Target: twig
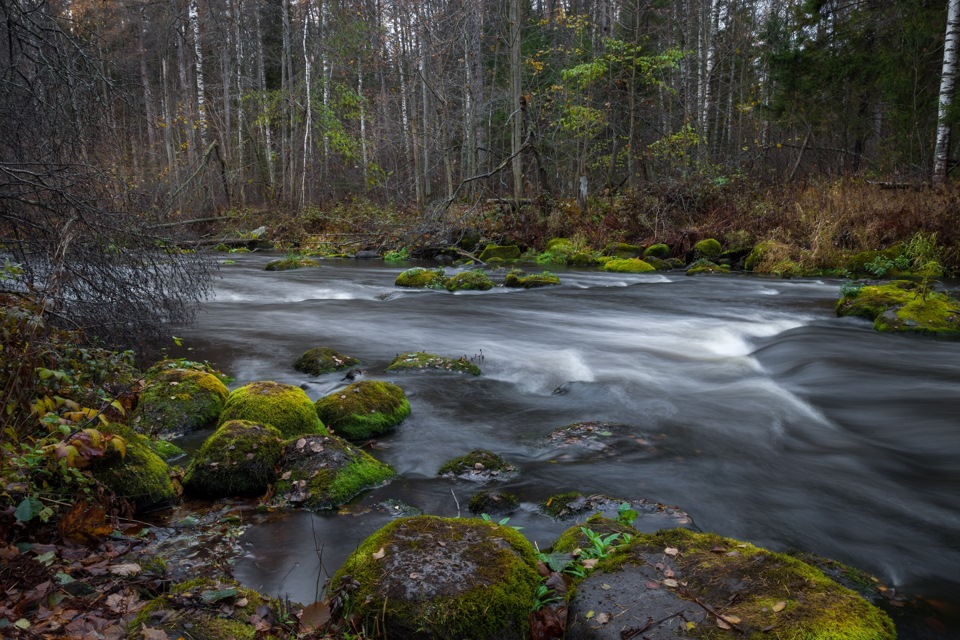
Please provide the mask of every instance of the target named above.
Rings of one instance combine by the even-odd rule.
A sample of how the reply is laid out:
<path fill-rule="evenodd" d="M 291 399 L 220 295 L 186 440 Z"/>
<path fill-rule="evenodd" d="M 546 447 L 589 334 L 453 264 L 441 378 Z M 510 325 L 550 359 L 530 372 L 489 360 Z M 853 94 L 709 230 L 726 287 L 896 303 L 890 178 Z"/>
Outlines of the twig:
<path fill-rule="evenodd" d="M 654 622 L 652 618 L 648 618 L 647 624 L 641 628 L 633 629 L 624 629 L 621 633 L 621 640 L 628 640 L 657 626 L 668 620 L 682 615 L 683 611 L 680 611 Z"/>
<path fill-rule="evenodd" d="M 709 605 L 701 601 L 687 589 L 679 590 L 678 591 L 682 596 L 690 598 L 709 613 L 725 623 L 743 635 L 744 633 L 743 629 L 720 613 Z"/>
<path fill-rule="evenodd" d="M 452 488 L 451 489 L 451 493 L 455 502 L 457 506 L 457 517 L 459 518 L 461 514 L 461 512 L 460 505 Z"/>

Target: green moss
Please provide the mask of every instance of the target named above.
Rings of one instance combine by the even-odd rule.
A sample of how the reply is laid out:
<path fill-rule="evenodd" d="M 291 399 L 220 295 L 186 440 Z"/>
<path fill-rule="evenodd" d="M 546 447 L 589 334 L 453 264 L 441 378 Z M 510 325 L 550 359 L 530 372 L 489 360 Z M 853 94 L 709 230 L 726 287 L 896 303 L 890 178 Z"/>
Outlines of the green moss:
<path fill-rule="evenodd" d="M 520 504 L 519 499 L 512 493 L 492 491 L 480 491 L 472 496 L 468 503 L 468 509 L 471 513 L 478 514 L 497 514 L 510 512 L 516 510 Z"/>
<path fill-rule="evenodd" d="M 116 423 L 100 427 L 101 431 L 122 437 L 126 444 L 125 455 L 113 452 L 91 465 L 90 471 L 95 478 L 106 486 L 118 496 L 131 501 L 140 509 L 161 503 L 174 501 L 177 495 L 170 477 L 170 468 L 150 447 L 150 440 L 125 426 Z"/>
<path fill-rule="evenodd" d="M 567 510 L 567 504 L 583 497 L 583 494 L 574 491 L 556 494 L 552 495 L 540 505 L 544 512 L 552 517 L 557 517 Z"/>
<path fill-rule="evenodd" d="M 426 371 L 436 371 L 465 373 L 476 376 L 481 374 L 480 368 L 464 357 L 457 359 L 448 358 L 433 354 L 421 352 L 411 352 L 398 355 L 385 370 L 389 372 Z"/>
<path fill-rule="evenodd" d="M 227 245 L 221 242 L 214 246 L 212 250 L 214 251 L 221 252 L 227 252 L 231 249 Z"/>
<path fill-rule="evenodd" d="M 494 258 L 499 258 L 503 260 L 514 260 L 520 258 L 521 252 L 518 246 L 514 245 L 487 245 L 478 257 L 481 262 L 488 262 Z"/>
<path fill-rule="evenodd" d="M 605 537 L 616 533 L 636 536 L 638 532 L 631 526 L 622 524 L 614 520 L 605 517 L 598 513 L 593 515 L 581 524 L 575 524 L 562 533 L 550 548 L 551 552 L 558 553 L 570 553 L 579 548 L 588 548 L 592 546 L 588 537 L 581 530 L 585 528 Z"/>
<path fill-rule="evenodd" d="M 605 246 L 601 255 L 622 259 L 638 258 L 642 252 L 641 246 L 631 244 L 614 242 Z"/>
<path fill-rule="evenodd" d="M 395 286 L 411 288 L 424 288 L 439 289 L 443 287 L 444 281 L 444 272 L 442 268 L 435 270 L 427 269 L 420 267 L 416 267 L 406 270 L 399 274 L 395 282 Z"/>
<path fill-rule="evenodd" d="M 655 271 L 655 268 L 648 263 L 637 258 L 623 259 L 615 259 L 610 260 L 603 264 L 602 270 L 610 272 L 627 273 L 643 273 Z"/>
<path fill-rule="evenodd" d="M 360 359 L 344 355 L 331 348 L 322 346 L 310 349 L 300 355 L 293 364 L 293 368 L 309 375 L 318 375 L 343 370 L 361 363 Z"/>
<path fill-rule="evenodd" d="M 894 626 L 888 616 L 852 591 L 830 580 L 821 571 L 785 554 L 774 553 L 749 544 L 712 534 L 695 533 L 684 529 L 672 529 L 638 537 L 597 565 L 607 582 L 616 581 L 616 571 L 625 564 L 648 564 L 667 557 L 663 549 L 674 548 L 679 551 L 677 567 L 688 597 L 682 590 L 675 593 L 682 598 L 695 597 L 702 602 L 724 602 L 724 615 L 738 617 L 745 637 L 758 639 L 769 637 L 763 630 L 775 626 L 777 637 L 800 640 L 883 640 L 896 638 Z M 692 636 L 702 638 L 728 638 L 730 633 L 709 625 L 698 625 Z M 772 605 L 782 601 L 787 606 L 781 611 L 775 612 Z"/>
<path fill-rule="evenodd" d="M 874 250 L 859 252 L 847 258 L 844 264 L 844 266 L 849 273 L 856 275 L 874 275 L 867 267 L 875 262 L 878 258 L 891 261 L 896 259 L 901 253 L 900 249 L 896 248 L 889 248 L 884 250 Z"/>
<path fill-rule="evenodd" d="M 410 413 L 410 406 L 403 391 L 399 386 L 379 381 L 361 381 L 320 399 L 316 402 L 316 411 L 325 424 L 343 437 L 353 440 L 369 438 L 388 431 L 404 420 Z"/>
<path fill-rule="evenodd" d="M 354 617 L 365 628 L 365 637 L 470 640 L 520 640 L 529 637 L 528 613 L 540 580 L 536 570 L 535 551 L 526 539 L 510 527 L 500 527 L 481 520 L 419 516 L 395 520 L 365 540 L 331 579 L 333 593 L 345 583 L 355 584 L 342 617 Z"/>
<path fill-rule="evenodd" d="M 476 270 L 462 272 L 448 279 L 445 283 L 445 288 L 451 292 L 463 290 L 478 290 L 485 291 L 493 288 L 494 284 L 483 271 Z"/>
<path fill-rule="evenodd" d="M 652 257 L 664 260 L 670 257 L 670 249 L 668 245 L 663 243 L 657 243 L 646 248 L 643 253 L 644 259 Z"/>
<path fill-rule="evenodd" d="M 313 403 L 303 390 L 294 386 L 268 381 L 262 381 L 249 384 L 234 390 L 227 399 L 219 421 L 221 425 L 230 420 L 246 420 L 275 427 L 287 438 L 303 434 L 323 434 L 327 432 L 316 413 Z"/>
<path fill-rule="evenodd" d="M 577 252 L 568 258 L 568 264 L 577 267 L 583 267 L 594 266 L 598 264 L 598 260 L 592 253 L 584 252 Z"/>
<path fill-rule="evenodd" d="M 768 248 L 768 244 L 763 242 L 756 245 L 747 256 L 744 263 L 744 269 L 748 271 L 753 271 L 756 267 L 762 263 Z"/>
<path fill-rule="evenodd" d="M 540 274 L 534 274 L 528 275 L 519 269 L 514 269 L 509 272 L 506 277 L 504 286 L 512 288 L 523 288 L 527 289 L 558 285 L 560 284 L 560 280 L 557 276 L 545 271 Z"/>
<path fill-rule="evenodd" d="M 942 293 L 930 292 L 924 297 L 918 284 L 901 280 L 882 285 L 860 287 L 837 301 L 836 312 L 838 316 L 863 317 L 874 321 L 874 328 L 879 331 L 890 332 L 912 332 L 937 335 L 960 335 L 960 302 Z"/>
<path fill-rule="evenodd" d="M 671 270 L 672 266 L 668 261 L 652 256 L 644 257 L 644 261 L 651 265 L 655 269 L 659 271 Z"/>
<path fill-rule="evenodd" d="M 687 269 L 686 274 L 690 276 L 707 273 L 729 273 L 730 269 L 729 266 L 720 266 L 711 261 L 702 258 L 697 260 Z"/>
<path fill-rule="evenodd" d="M 144 374 L 144 379 L 148 382 L 152 381 L 157 375 L 170 370 L 179 369 L 187 369 L 211 374 L 217 377 L 220 381 L 225 383 L 228 381 L 228 377 L 212 366 L 209 362 L 203 361 L 196 361 L 183 358 L 177 358 L 173 359 L 164 359 L 151 366 Z"/>
<path fill-rule="evenodd" d="M 176 445 L 166 440 L 153 437 L 150 441 L 150 449 L 162 459 L 169 462 L 171 460 L 186 455 L 185 451 Z"/>
<path fill-rule="evenodd" d="M 315 509 L 333 508 L 347 502 L 361 492 L 380 485 L 395 476 L 394 470 L 358 448 L 335 436 L 310 436 L 290 440 L 285 443 L 280 477 L 276 484 L 277 494 L 284 503 Z"/>
<path fill-rule="evenodd" d="M 552 251 L 555 249 L 565 250 L 573 247 L 573 243 L 570 239 L 557 237 L 559 238 L 554 238 L 548 241 L 545 247 L 545 251 Z"/>
<path fill-rule="evenodd" d="M 310 258 L 294 256 L 289 256 L 286 258 L 270 261 L 265 267 L 265 271 L 280 271 L 291 270 L 308 267 L 320 267 L 319 262 Z"/>
<path fill-rule="evenodd" d="M 280 459 L 282 450 L 282 439 L 280 431 L 271 426 L 243 420 L 233 420 L 225 423 L 205 441 L 187 470 L 183 480 L 185 490 L 194 495 L 213 499 L 235 496 L 253 496 L 263 494 L 276 475 L 275 468 Z"/>
<path fill-rule="evenodd" d="M 191 369 L 162 369 L 153 376 L 141 392 L 138 405 L 132 420 L 138 431 L 150 434 L 178 434 L 197 430 L 214 423 L 223 408 L 229 392 L 222 382 L 213 374 Z"/>
<path fill-rule="evenodd" d="M 500 456 L 484 449 L 475 449 L 467 454 L 452 459 L 443 464 L 437 471 L 437 475 L 459 475 L 475 471 L 494 472 L 512 472 L 517 469 Z"/>
<path fill-rule="evenodd" d="M 697 255 L 701 257 L 705 257 L 712 260 L 716 260 L 721 253 L 722 247 L 719 241 L 713 238 L 707 238 L 695 244 L 694 248 Z"/>

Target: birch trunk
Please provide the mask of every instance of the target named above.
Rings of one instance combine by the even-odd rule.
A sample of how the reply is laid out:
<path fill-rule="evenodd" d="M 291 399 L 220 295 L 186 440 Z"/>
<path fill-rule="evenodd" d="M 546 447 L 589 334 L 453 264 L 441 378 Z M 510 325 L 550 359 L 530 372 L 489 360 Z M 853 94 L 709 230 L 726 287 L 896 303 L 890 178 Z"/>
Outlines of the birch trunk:
<path fill-rule="evenodd" d="M 951 137 L 951 126 L 948 120 L 949 111 L 953 103 L 957 78 L 958 50 L 960 43 L 960 0 L 949 0 L 939 100 L 938 115 L 938 124 L 935 149 L 933 182 L 942 183 L 946 181 L 949 168 L 949 157 Z"/>
<path fill-rule="evenodd" d="M 522 159 L 520 153 L 522 130 L 521 95 L 521 53 L 520 4 L 519 0 L 511 0 L 510 5 L 511 78 L 511 91 L 513 111 L 512 118 L 513 122 L 511 140 L 513 184 L 513 195 L 518 207 L 523 194 L 523 176 Z"/>
<path fill-rule="evenodd" d="M 304 58 L 304 69 L 306 100 L 302 151 L 303 157 L 303 165 L 301 177 L 300 200 L 301 207 L 305 208 L 308 203 L 307 192 L 307 175 L 309 166 L 310 150 L 310 139 L 312 128 L 312 98 L 311 83 L 312 61 L 310 52 L 308 48 L 308 42 L 310 26 L 311 9 L 308 3 L 304 15 L 302 42 L 302 47 Z"/>
<path fill-rule="evenodd" d="M 196 83 L 197 101 L 198 128 L 200 137 L 201 148 L 205 149 L 207 145 L 207 135 L 208 131 L 206 111 L 203 58 L 199 19 L 199 9 L 197 0 L 190 0 L 188 8 L 188 16 L 193 36 L 194 46 L 195 82 Z"/>
<path fill-rule="evenodd" d="M 272 190 L 275 183 L 275 177 L 272 146 L 271 123 L 266 108 L 267 93 L 265 71 L 263 39 L 261 27 L 259 7 L 254 9 L 255 21 L 258 71 L 259 97 L 259 104 L 261 111 L 259 119 L 265 140 L 265 157 L 267 172 L 268 187 Z"/>
<path fill-rule="evenodd" d="M 144 107 L 144 114 L 147 122 L 148 156 L 150 162 L 151 170 L 157 166 L 157 133 L 156 129 L 157 123 L 153 98 L 150 86 L 146 57 L 145 36 L 147 28 L 147 20 L 145 10 L 142 6 L 140 12 L 141 27 L 139 33 L 138 45 L 140 62 L 140 72 L 143 91 Z"/>

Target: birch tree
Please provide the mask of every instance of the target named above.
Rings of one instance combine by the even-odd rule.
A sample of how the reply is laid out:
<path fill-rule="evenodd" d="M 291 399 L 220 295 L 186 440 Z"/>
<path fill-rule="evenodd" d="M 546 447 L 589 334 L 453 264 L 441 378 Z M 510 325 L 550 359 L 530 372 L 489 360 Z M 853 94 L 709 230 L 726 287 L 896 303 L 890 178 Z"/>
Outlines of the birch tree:
<path fill-rule="evenodd" d="M 935 182 L 942 183 L 947 180 L 951 135 L 950 110 L 953 104 L 957 76 L 958 54 L 958 46 L 960 46 L 960 0 L 948 0 L 948 14 L 946 28 L 938 108 L 938 122 L 935 151 L 933 176 Z"/>

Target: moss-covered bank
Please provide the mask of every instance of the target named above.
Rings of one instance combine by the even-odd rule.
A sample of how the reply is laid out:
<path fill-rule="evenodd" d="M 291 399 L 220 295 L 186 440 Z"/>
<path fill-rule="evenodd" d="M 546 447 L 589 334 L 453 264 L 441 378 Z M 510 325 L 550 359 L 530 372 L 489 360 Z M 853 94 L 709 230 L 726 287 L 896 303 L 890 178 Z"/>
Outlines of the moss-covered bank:
<path fill-rule="evenodd" d="M 943 293 L 925 290 L 922 284 L 897 279 L 887 284 L 856 287 L 846 290 L 836 305 L 837 316 L 862 317 L 873 321 L 875 330 L 885 332 L 917 333 L 955 337 L 960 335 L 960 301 Z"/>

